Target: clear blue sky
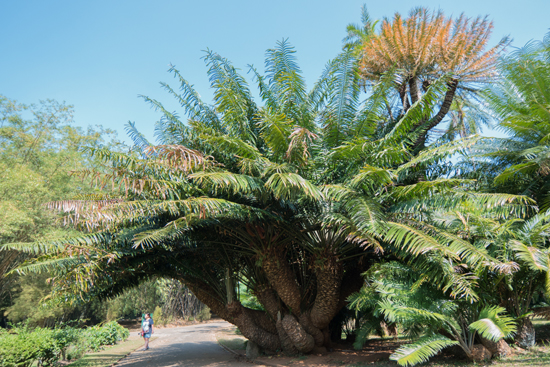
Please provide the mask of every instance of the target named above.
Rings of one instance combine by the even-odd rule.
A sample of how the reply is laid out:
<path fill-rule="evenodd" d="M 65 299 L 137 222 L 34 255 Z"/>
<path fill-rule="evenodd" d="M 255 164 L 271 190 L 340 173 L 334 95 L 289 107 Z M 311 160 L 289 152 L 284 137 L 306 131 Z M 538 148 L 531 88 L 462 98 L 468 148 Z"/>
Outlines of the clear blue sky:
<path fill-rule="evenodd" d="M 404 0 L 318 1 L 281 0 L 275 1 L 208 1 L 164 0 L 150 1 L 128 0 L 59 1 L 55 0 L 0 0 L 0 94 L 23 103 L 34 103 L 41 99 L 53 98 L 74 105 L 76 124 L 83 126 L 99 124 L 117 130 L 121 139 L 127 140 L 123 125 L 129 120 L 135 121 L 138 128 L 152 141 L 154 123 L 160 116 L 137 96 L 142 94 L 164 101 L 170 110 L 177 110 L 177 105 L 158 85 L 161 80 L 177 85 L 166 71 L 170 63 L 174 64 L 196 88 L 206 102 L 211 101 L 202 50 L 209 48 L 228 58 L 244 73 L 248 72 L 247 64 L 253 64 L 262 70 L 265 50 L 275 45 L 277 40 L 288 38 L 298 51 L 297 56 L 307 82 L 310 87 L 320 74 L 326 62 L 340 51 L 347 23 L 359 23 L 361 5 L 365 2 L 373 19 L 391 17 L 396 11 L 405 14 L 414 6 L 426 6 L 433 9 L 441 9 L 448 15 L 457 15 L 463 12 L 468 16 L 489 15 L 494 22 L 493 44 L 506 34 L 514 39 L 513 46 L 521 46 L 531 39 L 541 39 L 549 28 L 550 0 L 513 0 L 408 1 Z"/>

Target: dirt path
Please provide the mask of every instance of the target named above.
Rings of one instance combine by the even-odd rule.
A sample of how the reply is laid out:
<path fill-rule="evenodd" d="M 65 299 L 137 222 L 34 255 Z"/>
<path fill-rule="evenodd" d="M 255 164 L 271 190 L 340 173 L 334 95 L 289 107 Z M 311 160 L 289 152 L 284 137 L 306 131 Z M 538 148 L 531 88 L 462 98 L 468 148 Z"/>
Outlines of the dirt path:
<path fill-rule="evenodd" d="M 225 322 L 214 322 L 174 328 L 156 329 L 154 335 L 157 339 L 150 343 L 150 349 L 146 351 L 141 347 L 119 362 L 116 366 L 133 367 L 170 367 L 175 366 L 198 367 L 219 367 L 223 366 L 236 367 L 250 367 L 254 364 L 238 359 L 218 345 L 215 336 L 216 330 L 228 327 L 229 323 Z"/>

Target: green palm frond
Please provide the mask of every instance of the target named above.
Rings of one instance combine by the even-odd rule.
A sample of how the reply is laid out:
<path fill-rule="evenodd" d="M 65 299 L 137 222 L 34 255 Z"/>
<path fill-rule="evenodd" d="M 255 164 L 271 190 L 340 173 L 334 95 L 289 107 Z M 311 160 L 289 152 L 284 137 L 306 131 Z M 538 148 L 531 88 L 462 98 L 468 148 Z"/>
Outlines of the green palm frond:
<path fill-rule="evenodd" d="M 387 169 L 375 167 L 369 165 L 365 165 L 360 171 L 360 173 L 353 177 L 350 183 L 351 188 L 356 189 L 360 187 L 367 188 L 369 189 L 365 191 L 374 191 L 379 188 L 391 184 L 396 177 L 393 171 Z"/>
<path fill-rule="evenodd" d="M 437 253 L 451 259 L 460 260 L 459 255 L 433 237 L 421 230 L 402 223 L 387 221 L 385 224 L 383 232 L 379 234 L 384 240 L 391 243 L 402 251 L 403 251 L 413 256 L 418 256 L 432 252 Z"/>
<path fill-rule="evenodd" d="M 81 251 L 92 252 L 102 251 L 105 243 L 109 243 L 113 236 L 109 233 L 92 233 L 76 237 L 47 241 L 42 241 L 27 243 L 13 243 L 3 244 L 0 248 L 4 250 L 11 249 L 33 254 L 58 253 L 68 249 L 74 249 L 75 252 Z"/>
<path fill-rule="evenodd" d="M 128 121 L 126 125 L 125 126 L 125 130 L 126 132 L 132 140 L 135 146 L 141 151 L 143 151 L 151 145 L 149 142 L 142 133 L 139 132 L 135 126 L 135 122 Z"/>
<path fill-rule="evenodd" d="M 505 308 L 497 306 L 483 308 L 479 316 L 479 320 L 476 321 L 469 325 L 470 330 L 474 330 L 480 334 L 481 336 L 494 342 L 498 342 L 500 339 L 508 337 L 516 331 L 516 326 L 514 318 L 505 315 L 501 315 L 507 312 Z"/>
<path fill-rule="evenodd" d="M 471 136 L 464 138 L 455 140 L 434 148 L 429 148 L 420 153 L 420 154 L 399 167 L 397 171 L 398 174 L 406 170 L 419 166 L 436 163 L 457 153 L 463 153 L 467 152 L 469 148 L 473 146 L 484 138 L 480 136 Z"/>
<path fill-rule="evenodd" d="M 215 195 L 225 192 L 235 195 L 244 195 L 255 194 L 258 196 L 262 196 L 263 186 L 263 182 L 256 178 L 246 175 L 233 173 L 225 171 L 217 171 L 215 172 L 200 172 L 189 175 L 189 178 L 199 186 L 210 191 Z"/>
<path fill-rule="evenodd" d="M 216 131 L 205 126 L 195 121 L 190 121 L 190 125 L 199 133 L 198 136 L 205 144 L 208 144 L 209 148 L 222 154 L 228 154 L 255 160 L 264 158 L 255 146 L 248 143 L 237 137 L 221 134 Z"/>
<path fill-rule="evenodd" d="M 441 77 L 433 83 L 430 86 L 424 95 L 415 103 L 409 108 L 405 114 L 394 127 L 386 136 L 385 139 L 390 140 L 403 140 L 413 142 L 424 132 L 415 129 L 428 123 L 435 106 L 441 101 L 448 88 L 449 76 L 446 75 Z M 412 130 L 415 130 L 415 134 L 410 135 Z"/>
<path fill-rule="evenodd" d="M 219 118 L 213 109 L 202 101 L 199 95 L 188 81 L 182 77 L 179 71 L 172 65 L 169 70 L 178 81 L 180 85 L 179 89 L 182 93 L 179 93 L 174 90 L 166 83 L 160 83 L 171 95 L 175 97 L 183 108 L 189 119 L 199 121 L 209 127 L 219 132 L 224 132 L 221 122 Z"/>
<path fill-rule="evenodd" d="M 307 97 L 305 81 L 296 60 L 295 54 L 296 52 L 286 38 L 277 42 L 276 48 L 266 50 L 266 76 L 269 81 L 269 87 L 270 93 L 277 98 L 279 110 L 289 117 L 293 119 L 296 124 L 309 129 L 313 129 L 312 121 L 302 118 L 302 113 L 298 107 L 305 103 Z"/>
<path fill-rule="evenodd" d="M 436 335 L 424 337 L 413 343 L 405 345 L 396 350 L 390 357 L 390 360 L 396 361 L 400 366 L 411 366 L 425 362 L 445 348 L 459 344 L 459 342 L 450 339 L 437 333 Z"/>
<path fill-rule="evenodd" d="M 388 96 L 395 85 L 395 73 L 385 73 L 375 85 L 371 89 L 371 93 L 357 114 L 350 128 L 351 134 L 354 138 L 362 138 L 366 136 L 381 136 L 381 131 L 376 130 L 384 130 L 381 125 L 385 124 L 387 119 L 392 124 L 393 115 L 387 116 L 387 111 L 390 106 L 388 100 Z"/>
<path fill-rule="evenodd" d="M 259 118 L 258 124 L 261 136 L 271 150 L 276 161 L 282 158 L 288 149 L 292 126 L 291 122 L 285 115 L 270 108 L 264 108 L 259 111 L 258 119 Z"/>
<path fill-rule="evenodd" d="M 516 240 L 510 240 L 510 246 L 515 252 L 517 257 L 522 261 L 526 263 L 529 268 L 535 271 L 544 271 L 548 272 L 550 263 L 547 251 L 533 246 L 528 246 Z"/>
<path fill-rule="evenodd" d="M 325 73 L 327 80 L 323 83 L 327 88 L 321 92 L 321 97 L 317 103 L 322 103 L 323 107 L 321 113 L 319 122 L 323 127 L 325 138 L 325 143 L 332 147 L 338 146 L 343 142 L 349 139 L 350 135 L 350 129 L 357 113 L 359 105 L 359 94 L 360 90 L 357 82 L 358 76 L 357 63 L 351 51 L 345 51 L 328 64 Z"/>
<path fill-rule="evenodd" d="M 257 107 L 253 101 L 248 85 L 245 79 L 237 73 L 237 69 L 226 59 L 214 52 L 207 50 L 204 59 L 208 67 L 208 73 L 211 85 L 214 90 L 214 99 L 216 106 L 216 110 L 220 113 L 223 126 L 230 136 L 238 138 L 250 144 L 255 144 L 257 138 L 255 134 L 255 130 L 253 118 L 257 111 Z"/>
<path fill-rule="evenodd" d="M 272 192 L 276 199 L 296 200 L 300 198 L 308 198 L 314 200 L 323 200 L 323 195 L 320 189 L 310 182 L 299 175 L 294 173 L 273 173 L 265 184 L 265 187 Z"/>
<path fill-rule="evenodd" d="M 456 321 L 450 316 L 424 309 L 396 304 L 388 300 L 384 300 L 379 303 L 379 307 L 388 322 L 400 322 L 413 320 L 417 323 L 425 325 L 432 324 L 433 327 L 447 325 L 456 325 Z"/>
<path fill-rule="evenodd" d="M 432 181 L 422 181 L 415 184 L 404 186 L 400 186 L 393 189 L 392 194 L 401 199 L 409 199 L 415 197 L 426 199 L 426 198 L 431 197 L 449 192 L 463 185 L 474 183 L 474 180 L 460 179 L 448 179 L 440 178 Z"/>

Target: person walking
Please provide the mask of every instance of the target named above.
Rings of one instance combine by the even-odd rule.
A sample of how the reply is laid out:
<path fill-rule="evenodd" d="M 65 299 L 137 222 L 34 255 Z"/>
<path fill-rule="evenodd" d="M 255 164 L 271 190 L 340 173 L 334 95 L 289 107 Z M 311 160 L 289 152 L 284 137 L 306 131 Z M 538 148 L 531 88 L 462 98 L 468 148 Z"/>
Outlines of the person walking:
<path fill-rule="evenodd" d="M 149 340 L 151 336 L 152 332 L 154 334 L 153 327 L 154 322 L 149 313 L 145 313 L 145 318 L 142 322 L 142 333 L 141 333 L 143 337 L 145 342 L 145 346 L 144 350 L 148 350 L 149 348 Z"/>

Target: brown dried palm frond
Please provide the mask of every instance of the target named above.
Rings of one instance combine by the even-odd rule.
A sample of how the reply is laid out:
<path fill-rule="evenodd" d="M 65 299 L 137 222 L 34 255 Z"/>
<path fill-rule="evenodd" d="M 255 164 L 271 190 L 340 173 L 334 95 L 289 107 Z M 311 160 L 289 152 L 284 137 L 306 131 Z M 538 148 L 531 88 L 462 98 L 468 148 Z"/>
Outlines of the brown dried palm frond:
<path fill-rule="evenodd" d="M 495 46 L 485 51 L 494 24 L 485 17 L 478 17 L 473 20 L 462 15 L 455 19 L 445 17 L 442 11 L 432 13 L 428 9 L 420 7 L 414 9 L 409 13 L 409 17 L 405 19 L 397 12 L 391 20 L 387 18 L 383 20 L 380 33 L 371 36 L 364 42 L 361 66 L 363 76 L 368 80 L 376 81 L 386 72 L 397 68 L 402 77 L 401 86 L 407 86 L 411 79 L 418 78 L 424 88 L 428 83 L 444 74 L 450 74 L 463 82 L 482 82 L 493 76 L 495 66 L 500 52 L 508 43 L 508 39 L 504 38 Z"/>
<path fill-rule="evenodd" d="M 149 156 L 156 156 L 161 162 L 168 165 L 169 167 L 181 170 L 187 173 L 196 169 L 204 169 L 215 164 L 213 157 L 204 155 L 203 153 L 197 150 L 191 149 L 181 145 L 159 145 L 155 146 L 150 146 L 145 149 L 145 153 Z"/>

